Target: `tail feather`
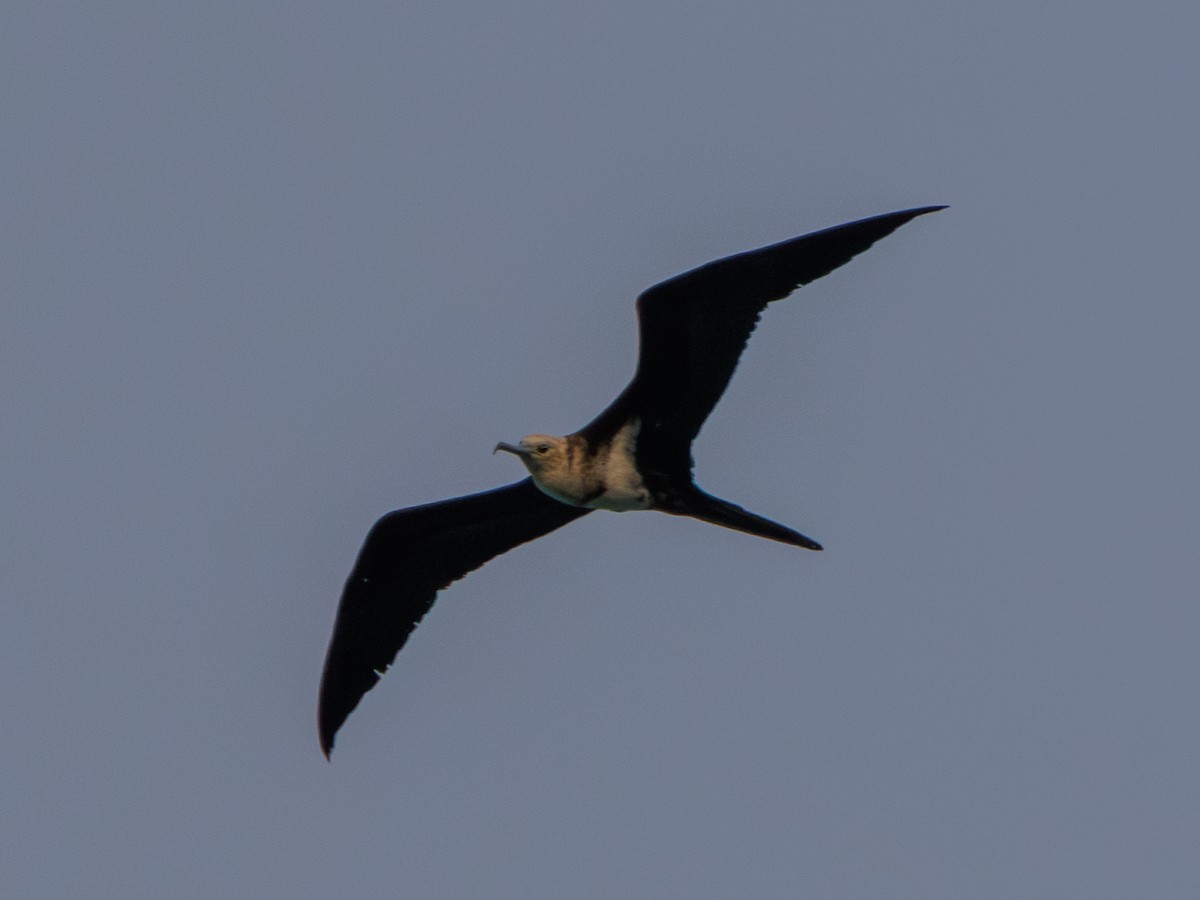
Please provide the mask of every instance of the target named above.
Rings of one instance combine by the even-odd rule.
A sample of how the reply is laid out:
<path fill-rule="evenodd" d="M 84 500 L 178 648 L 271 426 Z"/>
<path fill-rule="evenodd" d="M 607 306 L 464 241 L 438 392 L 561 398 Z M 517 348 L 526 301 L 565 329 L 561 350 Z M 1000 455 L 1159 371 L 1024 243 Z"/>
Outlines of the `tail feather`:
<path fill-rule="evenodd" d="M 785 526 L 749 512 L 741 507 L 706 493 L 693 485 L 685 492 L 674 493 L 667 503 L 658 503 L 655 508 L 670 514 L 687 516 L 745 533 L 817 551 L 824 549 L 819 543 L 804 535 Z"/>

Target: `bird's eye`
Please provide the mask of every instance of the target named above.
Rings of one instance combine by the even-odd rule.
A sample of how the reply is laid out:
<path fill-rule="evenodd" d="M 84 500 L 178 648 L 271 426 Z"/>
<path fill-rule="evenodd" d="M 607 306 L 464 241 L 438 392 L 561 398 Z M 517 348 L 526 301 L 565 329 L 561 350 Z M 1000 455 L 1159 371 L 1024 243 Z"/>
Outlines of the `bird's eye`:
<path fill-rule="evenodd" d="M 536 447 L 536 452 L 543 455 L 549 452 L 551 446 L 547 444 L 541 444 Z"/>

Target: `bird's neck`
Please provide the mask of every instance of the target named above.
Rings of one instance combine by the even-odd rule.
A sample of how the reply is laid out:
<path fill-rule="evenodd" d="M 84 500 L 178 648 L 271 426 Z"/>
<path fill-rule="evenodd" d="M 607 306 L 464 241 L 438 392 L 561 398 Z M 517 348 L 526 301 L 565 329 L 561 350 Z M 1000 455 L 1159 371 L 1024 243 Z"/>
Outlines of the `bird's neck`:
<path fill-rule="evenodd" d="M 650 507 L 650 496 L 637 470 L 636 458 L 637 422 L 633 421 L 620 429 L 611 439 L 594 444 L 590 443 L 579 433 L 568 435 L 564 465 L 550 471 L 534 473 L 534 481 L 542 491 L 560 501 L 574 506 L 619 511 L 646 509 Z"/>

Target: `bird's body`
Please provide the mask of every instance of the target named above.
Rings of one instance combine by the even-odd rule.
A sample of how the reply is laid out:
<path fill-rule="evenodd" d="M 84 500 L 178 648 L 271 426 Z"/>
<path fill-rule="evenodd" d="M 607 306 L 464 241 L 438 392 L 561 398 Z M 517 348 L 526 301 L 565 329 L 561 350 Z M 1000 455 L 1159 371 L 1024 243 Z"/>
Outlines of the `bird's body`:
<path fill-rule="evenodd" d="M 807 549 L 822 549 L 811 538 L 701 491 L 692 480 L 691 444 L 731 378 L 741 353 L 765 306 L 835 269 L 912 218 L 944 208 L 939 206 L 907 210 L 857 221 L 709 263 L 648 289 L 637 300 L 641 344 L 635 377 L 613 403 L 579 431 L 563 437 L 537 434 L 495 448 L 518 455 L 531 477 L 497 490 L 387 513 L 371 530 L 343 592 L 321 684 L 319 727 L 322 748 L 328 756 L 338 728 L 395 657 L 440 590 L 492 558 L 597 509 L 615 511 L 655 510 L 697 519 Z"/>
<path fill-rule="evenodd" d="M 641 421 L 633 417 L 608 441 L 593 445 L 580 433 L 559 437 L 544 435 L 529 435 L 516 445 L 501 443 L 495 447 L 519 456 L 539 489 L 552 498 L 571 506 L 620 512 L 652 509 L 652 497 L 637 467 L 636 450 Z"/>

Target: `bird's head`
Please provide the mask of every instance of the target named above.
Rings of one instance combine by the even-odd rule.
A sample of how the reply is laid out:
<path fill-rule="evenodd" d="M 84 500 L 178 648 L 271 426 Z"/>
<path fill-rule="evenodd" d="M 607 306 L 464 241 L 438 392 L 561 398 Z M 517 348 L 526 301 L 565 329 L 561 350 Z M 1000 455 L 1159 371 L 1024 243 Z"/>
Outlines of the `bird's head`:
<path fill-rule="evenodd" d="M 533 434 L 522 438 L 516 445 L 503 442 L 497 444 L 493 452 L 502 450 L 517 455 L 530 473 L 535 479 L 553 481 L 555 475 L 564 472 L 568 466 L 568 442 L 565 437 L 537 434 Z"/>

